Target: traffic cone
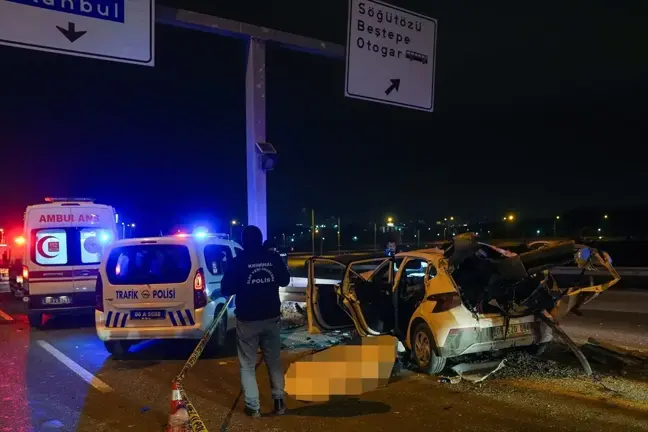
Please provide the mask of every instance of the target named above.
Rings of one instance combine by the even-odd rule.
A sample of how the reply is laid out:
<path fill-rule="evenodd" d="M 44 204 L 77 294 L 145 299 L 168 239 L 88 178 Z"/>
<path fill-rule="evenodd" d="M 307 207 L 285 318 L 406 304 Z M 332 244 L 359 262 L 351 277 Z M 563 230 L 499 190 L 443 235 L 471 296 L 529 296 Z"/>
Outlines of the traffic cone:
<path fill-rule="evenodd" d="M 177 381 L 172 381 L 172 392 L 169 410 L 169 418 L 166 432 L 189 432 L 191 431 L 189 423 L 189 416 L 184 403 L 182 399 L 180 390 Z"/>

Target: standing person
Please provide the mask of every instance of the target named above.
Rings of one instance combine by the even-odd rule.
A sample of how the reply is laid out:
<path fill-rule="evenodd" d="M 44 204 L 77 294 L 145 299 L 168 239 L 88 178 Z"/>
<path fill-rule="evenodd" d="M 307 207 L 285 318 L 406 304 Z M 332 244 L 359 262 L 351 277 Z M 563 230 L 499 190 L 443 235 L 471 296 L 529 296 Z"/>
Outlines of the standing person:
<path fill-rule="evenodd" d="M 226 296 L 236 295 L 237 343 L 241 380 L 244 396 L 246 414 L 256 418 L 260 417 L 260 404 L 256 373 L 257 352 L 260 346 L 269 373 L 275 414 L 280 415 L 285 414 L 284 395 L 284 374 L 280 359 L 280 313 L 281 303 L 279 295 L 279 287 L 289 285 L 290 275 L 279 254 L 263 247 L 261 231 L 258 227 L 251 225 L 243 229 L 242 240 L 244 250 L 233 259 L 221 281 L 221 293 Z"/>

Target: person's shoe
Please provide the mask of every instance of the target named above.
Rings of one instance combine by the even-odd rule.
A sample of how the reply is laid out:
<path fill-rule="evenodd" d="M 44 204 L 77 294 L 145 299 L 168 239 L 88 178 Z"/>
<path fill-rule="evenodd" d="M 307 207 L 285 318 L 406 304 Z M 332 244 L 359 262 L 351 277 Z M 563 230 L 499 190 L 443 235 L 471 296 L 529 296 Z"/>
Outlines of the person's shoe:
<path fill-rule="evenodd" d="M 286 408 L 283 399 L 274 399 L 274 414 L 277 415 L 284 415 L 286 412 Z"/>
<path fill-rule="evenodd" d="M 244 408 L 244 413 L 248 416 L 252 418 L 260 418 L 261 416 L 260 410 L 258 409 L 254 409 L 247 407 Z"/>

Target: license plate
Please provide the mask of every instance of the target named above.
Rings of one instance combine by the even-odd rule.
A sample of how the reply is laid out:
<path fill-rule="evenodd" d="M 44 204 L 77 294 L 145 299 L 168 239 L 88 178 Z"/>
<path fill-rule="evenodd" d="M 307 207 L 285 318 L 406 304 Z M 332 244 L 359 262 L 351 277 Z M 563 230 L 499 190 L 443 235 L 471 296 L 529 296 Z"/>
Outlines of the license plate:
<path fill-rule="evenodd" d="M 54 297 L 48 296 L 43 299 L 43 304 L 48 305 L 56 305 L 71 304 L 72 302 L 72 298 L 68 296 L 60 296 Z"/>
<path fill-rule="evenodd" d="M 507 327 L 505 326 L 493 327 L 493 339 L 501 339 L 515 337 L 519 337 L 529 335 L 532 333 L 532 327 L 530 323 L 524 323 L 522 324 L 512 324 Z"/>
<path fill-rule="evenodd" d="M 166 310 L 137 310 L 135 311 L 130 311 L 130 320 L 160 320 L 166 318 Z"/>

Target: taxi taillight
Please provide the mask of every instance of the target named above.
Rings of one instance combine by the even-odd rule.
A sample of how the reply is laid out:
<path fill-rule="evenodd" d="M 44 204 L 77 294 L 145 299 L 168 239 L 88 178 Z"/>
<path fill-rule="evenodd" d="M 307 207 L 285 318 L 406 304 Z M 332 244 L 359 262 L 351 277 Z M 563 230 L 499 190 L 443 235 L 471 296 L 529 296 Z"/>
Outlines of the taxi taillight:
<path fill-rule="evenodd" d="M 29 271 L 27 266 L 23 265 L 22 268 L 22 273 L 23 281 L 27 281 L 29 278 Z"/>
<path fill-rule="evenodd" d="M 205 307 L 207 304 L 207 295 L 205 287 L 205 279 L 203 270 L 201 268 L 197 270 L 194 279 L 194 308 L 197 309 Z"/>
<path fill-rule="evenodd" d="M 103 297 L 103 282 L 100 273 L 97 277 L 96 285 L 95 290 L 95 309 L 98 311 L 103 312 L 104 310 Z"/>

